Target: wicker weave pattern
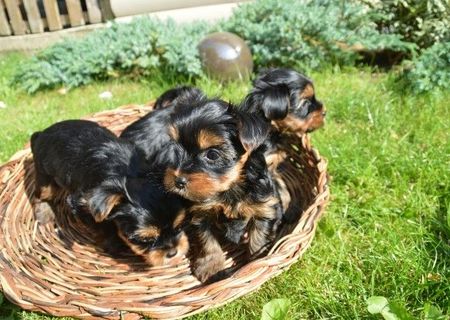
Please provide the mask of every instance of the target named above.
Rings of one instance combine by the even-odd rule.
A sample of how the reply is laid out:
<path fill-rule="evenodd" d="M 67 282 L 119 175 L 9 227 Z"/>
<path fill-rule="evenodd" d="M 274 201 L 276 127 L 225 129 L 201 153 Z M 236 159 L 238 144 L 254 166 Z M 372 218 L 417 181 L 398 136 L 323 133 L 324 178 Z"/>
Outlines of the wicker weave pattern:
<path fill-rule="evenodd" d="M 279 238 L 267 256 L 243 265 L 230 277 L 212 284 L 202 286 L 191 274 L 187 261 L 176 267 L 146 268 L 145 264 L 131 254 L 124 253 L 122 257 L 113 257 L 104 252 L 95 242 L 94 232 L 80 223 L 68 210 L 63 199 L 59 201 L 56 225 L 38 223 L 33 215 L 30 199 L 34 189 L 32 157 L 29 147 L 16 153 L 9 162 L 0 167 L 0 281 L 1 289 L 9 300 L 23 308 L 59 316 L 70 316 L 86 319 L 138 319 L 143 315 L 155 318 L 180 318 L 222 305 L 259 288 L 264 282 L 285 270 L 305 252 L 313 238 L 318 221 L 329 198 L 327 183 L 326 162 L 310 145 L 309 136 L 287 139 L 285 149 L 291 158 L 282 165 L 280 170 L 298 208 L 300 218 L 294 224 L 284 226 Z M 97 113 L 89 120 L 94 120 L 118 133 L 130 123 L 146 114 L 153 107 L 149 106 L 127 106 L 111 111 Z M 238 249 L 227 251 L 227 265 L 239 264 L 242 252 Z"/>

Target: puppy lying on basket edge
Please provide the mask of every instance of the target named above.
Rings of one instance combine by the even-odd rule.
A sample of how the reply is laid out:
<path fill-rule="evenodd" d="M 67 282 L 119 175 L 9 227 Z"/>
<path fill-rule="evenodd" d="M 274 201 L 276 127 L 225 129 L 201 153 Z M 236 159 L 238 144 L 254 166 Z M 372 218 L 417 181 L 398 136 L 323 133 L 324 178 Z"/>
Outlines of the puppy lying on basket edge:
<path fill-rule="evenodd" d="M 34 160 L 36 184 L 34 205 L 35 215 L 40 215 L 45 211 L 52 210 L 47 202 L 51 202 L 60 188 L 69 193 L 69 201 L 74 213 L 88 212 L 97 222 L 111 221 L 116 225 L 119 237 L 138 255 L 151 265 L 156 266 L 179 263 L 188 250 L 188 241 L 183 229 L 184 224 L 186 200 L 177 195 L 165 192 L 162 187 L 162 176 L 157 174 L 155 168 L 145 166 L 141 161 L 142 157 L 138 149 L 127 141 L 116 137 L 112 132 L 91 121 L 81 120 L 67 120 L 55 124 L 41 132 L 34 133 L 31 138 L 31 147 Z"/>
<path fill-rule="evenodd" d="M 316 99 L 314 86 L 312 81 L 303 75 L 291 69 L 277 68 L 262 71 L 253 82 L 253 87 L 242 103 L 241 108 L 247 112 L 254 112 L 259 114 L 271 122 L 272 126 L 271 132 L 264 144 L 266 149 L 265 154 L 267 163 L 272 172 L 286 157 L 281 147 L 283 140 L 283 135 L 288 134 L 292 134 L 301 135 L 315 130 L 323 126 L 325 122 L 326 110 L 322 102 Z"/>

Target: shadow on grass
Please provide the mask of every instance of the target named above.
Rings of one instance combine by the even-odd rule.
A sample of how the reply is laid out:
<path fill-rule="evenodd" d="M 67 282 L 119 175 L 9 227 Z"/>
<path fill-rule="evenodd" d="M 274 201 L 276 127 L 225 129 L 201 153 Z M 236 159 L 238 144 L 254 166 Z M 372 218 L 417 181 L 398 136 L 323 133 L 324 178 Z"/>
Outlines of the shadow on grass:
<path fill-rule="evenodd" d="M 448 186 L 441 185 L 437 188 L 438 198 L 438 206 L 435 217 L 429 222 L 430 234 L 432 237 L 429 241 L 425 241 L 425 247 L 432 262 L 423 284 L 423 297 L 425 301 L 430 301 L 439 306 L 445 312 L 450 312 L 450 225 L 450 191 Z"/>

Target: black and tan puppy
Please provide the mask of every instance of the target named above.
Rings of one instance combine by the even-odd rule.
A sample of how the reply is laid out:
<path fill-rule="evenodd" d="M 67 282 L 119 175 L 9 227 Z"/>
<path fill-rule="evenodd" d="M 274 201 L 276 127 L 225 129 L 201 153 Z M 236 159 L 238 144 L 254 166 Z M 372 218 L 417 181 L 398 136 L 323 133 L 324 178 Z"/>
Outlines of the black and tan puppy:
<path fill-rule="evenodd" d="M 276 68 L 263 71 L 254 81 L 252 90 L 245 99 L 242 108 L 250 112 L 262 112 L 267 119 L 272 121 L 281 131 L 286 131 L 294 133 L 300 133 L 310 132 L 323 126 L 325 118 L 326 112 L 324 105 L 316 98 L 313 82 L 303 75 L 291 69 Z"/>
<path fill-rule="evenodd" d="M 162 109 L 168 107 L 171 103 L 175 103 L 183 101 L 189 101 L 193 99 L 199 99 L 206 96 L 200 89 L 190 86 L 184 85 L 165 91 L 156 101 L 153 109 Z"/>
<path fill-rule="evenodd" d="M 162 187 L 162 178 L 149 169 L 141 162 L 142 156 L 138 150 L 127 141 L 117 138 L 113 133 L 93 122 L 82 120 L 70 120 L 57 123 L 42 131 L 34 133 L 31 138 L 31 146 L 34 159 L 36 178 L 36 195 L 35 211 L 50 210 L 42 201 L 50 202 L 60 188 L 69 193 L 70 204 L 75 211 L 88 211 L 97 222 L 112 221 L 116 224 L 119 235 L 130 248 L 153 266 L 176 263 L 186 254 L 188 247 L 187 237 L 182 229 L 185 213 L 185 200 L 176 195 L 167 193 Z"/>
<path fill-rule="evenodd" d="M 253 83 L 253 87 L 242 103 L 241 108 L 249 112 L 256 112 L 264 115 L 265 118 L 272 123 L 273 127 L 268 137 L 262 147 L 269 170 L 278 187 L 277 187 L 282 199 L 284 210 L 286 210 L 290 201 L 290 196 L 285 184 L 276 170 L 281 162 L 284 161 L 287 156 L 282 145 L 284 142 L 283 134 L 295 134 L 299 135 L 316 130 L 324 125 L 326 111 L 324 106 L 320 101 L 316 99 L 313 82 L 308 78 L 292 69 L 275 68 L 269 69 L 259 74 Z"/>
<path fill-rule="evenodd" d="M 204 281 L 224 268 L 224 257 L 217 237 L 212 230 L 212 224 L 216 225 L 219 217 L 224 216 L 227 222 L 223 225 L 225 238 L 238 243 L 244 229 L 248 231 L 248 250 L 251 255 L 264 251 L 272 241 L 282 213 L 278 196 L 272 180 L 266 173 L 267 169 L 263 154 L 253 153 L 266 138 L 270 127 L 266 120 L 259 115 L 241 112 L 224 101 L 194 94 L 188 99 L 177 99 L 167 103 L 165 108 L 156 110 L 125 129 L 122 135 L 144 151 L 146 158 L 165 167 L 164 185 L 166 189 L 194 202 L 190 212 L 194 214 L 193 226 L 198 254 L 193 260 L 193 272 L 200 280 Z"/>

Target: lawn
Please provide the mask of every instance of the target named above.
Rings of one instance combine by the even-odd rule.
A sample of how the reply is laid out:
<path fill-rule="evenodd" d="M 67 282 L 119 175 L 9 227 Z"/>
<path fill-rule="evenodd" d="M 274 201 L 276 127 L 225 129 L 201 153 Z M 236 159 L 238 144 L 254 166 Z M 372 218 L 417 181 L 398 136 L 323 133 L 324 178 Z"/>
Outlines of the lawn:
<path fill-rule="evenodd" d="M 397 87 L 389 74 L 368 70 L 344 69 L 309 73 L 315 82 L 317 96 L 326 104 L 328 110 L 326 126 L 313 134 L 313 143 L 329 161 L 332 199 L 311 246 L 302 259 L 281 275 L 265 284 L 260 290 L 225 306 L 190 318 L 193 319 L 259 319 L 263 305 L 274 298 L 289 298 L 292 304 L 286 319 L 382 319 L 381 315 L 371 315 L 367 309 L 367 299 L 373 296 L 384 296 L 396 307 L 419 319 L 425 319 L 424 310 L 432 306 L 448 317 L 450 313 L 450 111 L 450 92 L 433 92 L 427 95 L 415 96 Z M 0 109 L 0 160 L 4 162 L 27 142 L 31 133 L 60 120 L 73 118 L 131 103 L 144 103 L 156 97 L 166 89 L 177 84 L 180 79 L 166 79 L 161 75 L 138 80 L 120 79 L 109 82 L 101 82 L 61 94 L 54 90 L 30 96 L 9 86 L 8 80 L 15 67 L 25 58 L 19 55 L 0 56 L 0 100 L 6 103 L 6 108 Z M 238 102 L 249 87 L 249 83 L 220 84 L 207 79 L 200 79 L 194 83 L 208 93 Z M 54 318 L 17 310 L 15 314 L 16 319 L 37 320 Z M 102 101 L 97 95 L 106 90 L 111 91 L 114 98 Z M 5 318 L 12 306 L 6 303 L 0 309 L 0 319 Z"/>

